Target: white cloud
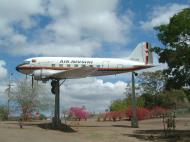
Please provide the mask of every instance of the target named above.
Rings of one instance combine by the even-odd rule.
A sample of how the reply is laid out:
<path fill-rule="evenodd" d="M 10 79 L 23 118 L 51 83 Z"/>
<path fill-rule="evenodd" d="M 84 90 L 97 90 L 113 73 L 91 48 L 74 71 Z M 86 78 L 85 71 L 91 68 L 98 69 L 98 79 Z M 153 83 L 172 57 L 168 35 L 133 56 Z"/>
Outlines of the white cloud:
<path fill-rule="evenodd" d="M 73 43 L 67 43 L 63 44 L 59 42 L 54 42 L 50 43 L 50 42 L 42 44 L 43 43 L 35 44 L 36 43 L 26 46 L 28 47 L 19 47 L 12 49 L 12 53 L 10 54 L 19 55 L 29 55 L 31 54 L 41 56 L 84 56 L 88 57 L 92 55 L 93 55 L 93 51 L 100 47 L 100 44 L 97 42 L 90 41 L 84 40 L 86 41 L 81 41 Z"/>
<path fill-rule="evenodd" d="M 1 15 L 0 13 L 1 18 L 5 19 L 7 21 L 16 21 L 14 20 L 18 21 L 26 18 L 30 15 L 43 13 L 44 12 L 41 6 L 42 2 L 41 0 L 31 0 L 33 1 L 18 0 L 14 1 L 14 4 L 12 0 L 1 0 L 0 11 L 1 9 Z M 24 14 L 23 12 L 24 10 Z"/>
<path fill-rule="evenodd" d="M 5 68 L 6 64 L 6 62 L 2 60 L 0 60 L 0 79 L 2 79 L 6 77 L 7 75 L 7 69 Z"/>
<path fill-rule="evenodd" d="M 28 21 L 31 21 L 30 16 L 31 16 L 44 13 L 44 11 L 41 4 L 42 1 L 38 0 L 27 1 L 23 0 L 18 0 L 13 2 L 12 0 L 1 0 L 0 3 L 0 20 L 1 18 L 0 27 L 0 32 L 1 30 L 0 36 L 1 38 L 6 39 L 5 42 L 9 42 L 13 44 L 24 43 L 26 42 L 27 37 L 15 31 L 14 26 L 12 25 L 19 23 L 20 27 L 22 25 L 25 25 L 22 27 L 28 27 L 33 25 Z M 26 26 L 27 24 L 28 26 Z"/>
<path fill-rule="evenodd" d="M 5 102 L 7 98 L 6 99 L 5 89 L 7 88 L 7 84 L 6 86 L 4 81 L 3 83 L 3 78 L 4 80 L 7 75 L 7 70 L 5 66 L 6 66 L 6 62 L 4 60 L 0 60 L 0 82 L 1 80 L 0 85 L 0 99 L 1 97 L 0 101 L 0 105 L 5 103 Z"/>
<path fill-rule="evenodd" d="M 140 23 L 142 28 L 146 30 L 149 30 L 153 28 L 154 27 L 164 24 L 168 24 L 171 17 L 182 10 L 183 9 L 189 7 L 189 5 L 179 4 L 174 3 L 172 4 L 168 4 L 164 6 L 160 6 L 154 7 L 152 11 L 150 11 L 150 14 L 148 18 L 148 21 L 141 21 Z"/>
<path fill-rule="evenodd" d="M 1 22 L 0 27 L 1 32 L 0 35 L 4 39 L 1 44 L 1 47 L 6 47 L 3 49 L 12 54 L 19 55 L 27 55 L 31 54 L 36 55 L 44 55 L 53 56 L 57 55 L 74 56 L 92 56 L 94 52 L 97 48 L 101 48 L 103 43 L 112 43 L 121 44 L 129 41 L 129 36 L 125 37 L 125 36 L 130 34 L 130 30 L 132 25 L 132 21 L 133 13 L 129 10 L 119 16 L 117 12 L 118 4 L 119 0 L 99 0 L 96 1 L 80 0 L 37 0 L 26 2 L 23 0 L 18 0 L 12 4 L 10 0 L 6 1 L 0 1 L 0 13 L 5 13 L 0 15 Z M 31 18 L 39 15 L 46 16 L 51 19 L 49 23 L 47 22 L 45 27 L 41 28 L 40 23 L 37 18 Z M 24 34 L 17 29 L 17 25 L 13 27 L 13 25 L 18 24 L 20 29 L 28 32 L 32 28 L 39 28 L 36 36 L 33 35 L 32 31 L 30 31 L 30 34 Z"/>
<path fill-rule="evenodd" d="M 82 79 L 66 80 L 66 81 L 61 87 L 60 98 L 61 96 L 61 108 L 69 108 L 75 106 L 76 106 L 80 107 L 84 105 L 85 107 L 91 111 L 97 111 L 95 112 L 104 111 L 108 108 L 111 103 L 111 101 L 119 98 L 123 98 L 125 97 L 124 92 L 127 84 L 121 81 L 118 81 L 114 83 L 109 82 L 105 82 L 101 79 L 91 78 L 84 78 L 86 79 Z"/>
<path fill-rule="evenodd" d="M 116 99 L 120 99 L 126 97 L 124 93 L 127 85 L 128 84 L 122 81 L 118 81 L 114 83 L 107 81 L 105 82 L 101 79 L 99 79 L 91 77 L 91 78 L 78 79 L 70 80 L 66 80 L 61 87 L 60 96 L 60 100 L 61 110 L 63 109 L 67 109 L 74 106 L 79 107 L 85 106 L 89 111 L 94 112 L 92 111 L 99 112 L 104 112 L 106 108 L 107 109 L 108 109 L 112 101 Z M 5 104 L 7 99 L 7 94 L 6 96 L 5 89 L 7 88 L 7 84 L 6 83 L 2 84 L 1 82 L 0 89 L 0 98 L 1 96 L 0 104 Z M 45 83 L 47 84 L 43 84 L 44 88 L 44 93 L 46 96 L 54 99 L 54 95 L 51 94 L 51 89 L 50 82 Z M 15 82 L 12 82 L 13 85 L 14 83 L 14 87 L 16 86 Z M 52 110 L 54 111 L 53 107 Z"/>

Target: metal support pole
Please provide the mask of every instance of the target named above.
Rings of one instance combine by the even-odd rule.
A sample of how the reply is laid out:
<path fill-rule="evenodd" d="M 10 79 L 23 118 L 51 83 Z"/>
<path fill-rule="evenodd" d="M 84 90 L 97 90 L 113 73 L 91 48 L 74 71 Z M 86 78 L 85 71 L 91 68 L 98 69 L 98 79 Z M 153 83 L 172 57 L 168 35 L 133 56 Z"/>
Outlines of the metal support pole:
<path fill-rule="evenodd" d="M 131 97 L 132 105 L 132 114 L 131 123 L 131 127 L 136 128 L 138 128 L 138 122 L 137 113 L 136 104 L 135 89 L 135 81 L 134 74 L 136 73 L 132 72 L 132 93 Z"/>
<path fill-rule="evenodd" d="M 55 87 L 55 110 L 53 120 L 52 119 L 53 128 L 56 129 L 60 128 L 61 124 L 60 115 L 60 89 L 59 80 L 53 80 L 52 82 L 54 83 Z"/>

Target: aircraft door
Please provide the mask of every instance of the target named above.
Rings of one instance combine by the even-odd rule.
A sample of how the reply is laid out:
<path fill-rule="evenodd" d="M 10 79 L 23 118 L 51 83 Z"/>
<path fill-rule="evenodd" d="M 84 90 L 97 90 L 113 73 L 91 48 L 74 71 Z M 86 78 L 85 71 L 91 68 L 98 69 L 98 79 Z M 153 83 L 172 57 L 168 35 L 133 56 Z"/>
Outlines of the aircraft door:
<path fill-rule="evenodd" d="M 120 69 L 124 68 L 123 64 L 118 64 L 117 67 L 118 71 L 117 72 L 118 74 L 120 72 L 119 68 Z"/>

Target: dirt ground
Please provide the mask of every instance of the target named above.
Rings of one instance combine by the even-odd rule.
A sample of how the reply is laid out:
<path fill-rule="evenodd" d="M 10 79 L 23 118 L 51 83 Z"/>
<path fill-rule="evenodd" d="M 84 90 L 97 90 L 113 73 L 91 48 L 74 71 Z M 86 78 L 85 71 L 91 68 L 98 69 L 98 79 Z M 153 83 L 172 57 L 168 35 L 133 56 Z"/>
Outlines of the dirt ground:
<path fill-rule="evenodd" d="M 190 142 L 190 117 L 185 117 L 183 118 L 176 118 L 176 130 L 171 132 L 167 134 L 167 136 L 164 135 L 162 119 L 155 119 L 140 121 L 139 124 L 139 128 L 131 128 L 131 124 L 130 121 L 118 121 L 114 122 L 110 121 L 102 122 L 98 122 L 94 119 L 90 119 L 86 121 L 81 121 L 79 125 L 74 122 L 66 122 L 70 127 L 76 131 L 74 132 L 64 132 L 57 130 L 52 130 L 40 128 L 37 124 L 44 123 L 48 122 L 25 122 L 22 130 L 19 127 L 18 122 L 11 121 L 7 122 L 0 122 L 0 142 L 64 142 L 121 142 L 142 142 L 146 141 L 167 142 Z"/>

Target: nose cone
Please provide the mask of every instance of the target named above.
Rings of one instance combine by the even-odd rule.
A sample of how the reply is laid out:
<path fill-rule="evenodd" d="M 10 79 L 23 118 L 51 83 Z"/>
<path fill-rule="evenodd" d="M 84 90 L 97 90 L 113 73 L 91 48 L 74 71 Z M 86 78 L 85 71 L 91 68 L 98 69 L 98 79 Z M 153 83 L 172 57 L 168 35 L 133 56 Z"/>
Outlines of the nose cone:
<path fill-rule="evenodd" d="M 23 74 L 31 74 L 32 72 L 30 68 L 31 67 L 21 65 L 17 65 L 16 68 L 17 71 Z"/>
<path fill-rule="evenodd" d="M 16 66 L 16 69 L 19 73 L 20 71 L 19 66 L 20 65 Z"/>

